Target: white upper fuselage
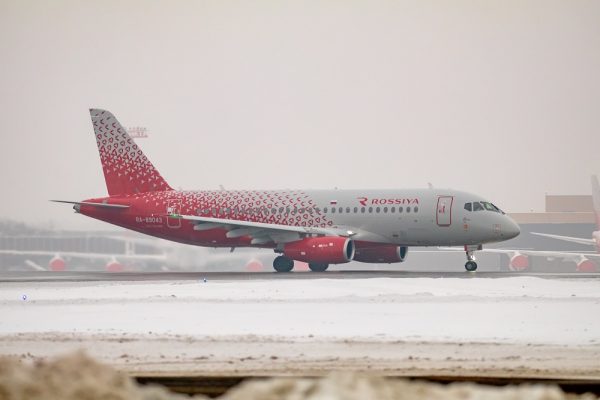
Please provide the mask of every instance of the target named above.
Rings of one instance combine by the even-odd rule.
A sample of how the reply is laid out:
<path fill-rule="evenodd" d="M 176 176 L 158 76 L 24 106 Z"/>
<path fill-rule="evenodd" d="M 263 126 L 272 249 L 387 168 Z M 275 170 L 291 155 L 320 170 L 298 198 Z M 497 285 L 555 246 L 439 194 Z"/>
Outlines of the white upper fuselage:
<path fill-rule="evenodd" d="M 333 223 L 333 227 L 342 228 L 355 232 L 353 239 L 358 241 L 383 242 L 409 246 L 435 246 L 474 245 L 507 240 L 518 235 L 520 231 L 517 224 L 505 213 L 484 209 L 471 212 L 465 209 L 465 203 L 487 202 L 479 196 L 457 190 L 432 188 L 428 189 L 370 190 L 309 190 L 304 192 L 314 200 L 315 206 Z"/>

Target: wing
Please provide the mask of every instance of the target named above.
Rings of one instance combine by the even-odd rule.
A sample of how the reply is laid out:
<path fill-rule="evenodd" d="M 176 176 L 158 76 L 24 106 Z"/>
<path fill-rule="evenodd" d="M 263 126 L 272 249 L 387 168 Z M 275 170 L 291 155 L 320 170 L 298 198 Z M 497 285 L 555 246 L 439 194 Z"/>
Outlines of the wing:
<path fill-rule="evenodd" d="M 284 243 L 296 241 L 307 235 L 316 235 L 333 236 L 352 237 L 357 233 L 352 230 L 336 228 L 308 227 L 283 225 L 227 219 L 216 218 L 187 215 L 169 215 L 173 218 L 179 218 L 190 221 L 195 225 L 194 230 L 207 230 L 217 228 L 223 228 L 228 231 L 226 235 L 229 238 L 235 238 L 245 236 L 252 236 L 252 244 L 263 244 L 272 242 L 277 243 Z"/>
<path fill-rule="evenodd" d="M 58 255 L 62 257 L 92 259 L 105 259 L 109 260 L 113 258 L 135 260 L 135 259 L 144 260 L 164 260 L 165 256 L 162 254 L 114 254 L 92 253 L 77 252 L 49 251 L 23 250 L 0 250 L 0 254 L 33 256 L 50 256 L 50 257 Z"/>
<path fill-rule="evenodd" d="M 589 239 L 573 237 L 556 235 L 550 234 L 531 232 L 531 234 L 539 236 L 552 238 L 554 239 L 566 241 L 580 244 L 591 245 L 596 245 L 596 243 L 593 239 Z"/>
<path fill-rule="evenodd" d="M 480 251 L 482 252 L 504 254 L 511 256 L 518 254 L 529 256 L 538 257 L 555 258 L 565 260 L 569 260 L 578 261 L 584 258 L 595 259 L 600 259 L 600 254 L 597 253 L 556 251 L 542 251 L 532 250 L 510 249 L 498 249 L 487 248 Z"/>
<path fill-rule="evenodd" d="M 519 254 L 528 256 L 539 257 L 554 258 L 566 260 L 580 261 L 582 258 L 596 259 L 600 260 L 600 254 L 598 253 L 555 251 L 532 250 L 522 249 L 507 249 L 485 248 L 476 252 L 478 253 L 506 254 L 511 257 Z M 460 252 L 464 252 L 463 248 L 453 247 L 438 247 L 439 251 Z"/>

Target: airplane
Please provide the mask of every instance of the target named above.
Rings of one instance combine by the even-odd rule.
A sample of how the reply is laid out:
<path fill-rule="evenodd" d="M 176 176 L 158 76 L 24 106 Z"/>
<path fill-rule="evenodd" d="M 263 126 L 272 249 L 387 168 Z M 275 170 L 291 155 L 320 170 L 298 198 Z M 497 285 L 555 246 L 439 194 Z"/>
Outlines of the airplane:
<path fill-rule="evenodd" d="M 125 270 L 125 265 L 120 261 L 156 261 L 165 262 L 168 258 L 163 254 L 117 254 L 119 255 L 110 254 L 87 252 L 65 251 L 26 250 L 25 250 L 0 249 L 0 254 L 17 256 L 44 257 L 50 257 L 46 268 L 28 259 L 24 263 L 35 270 L 42 270 L 59 272 L 67 270 L 67 262 L 64 258 L 87 260 L 94 259 L 106 261 L 105 270 L 109 272 L 119 272 Z"/>
<path fill-rule="evenodd" d="M 311 271 L 323 272 L 332 264 L 341 264 L 353 261 L 368 263 L 398 263 L 405 260 L 409 246 L 463 246 L 467 259 L 465 269 L 472 272 L 478 268 L 473 253 L 481 249 L 483 244 L 503 241 L 516 237 L 520 232 L 518 225 L 500 209 L 480 196 L 457 190 L 432 188 L 423 189 L 347 190 L 244 190 L 192 191 L 172 189 L 110 111 L 90 108 L 90 114 L 109 196 L 77 201 L 51 200 L 56 202 L 71 204 L 76 213 L 159 238 L 192 245 L 211 247 L 250 247 L 272 249 L 277 255 L 272 263 L 276 272 L 291 272 L 295 261 L 307 263 Z"/>
<path fill-rule="evenodd" d="M 600 253 L 600 185 L 596 175 L 592 175 L 591 179 L 592 195 L 593 205 L 596 221 L 596 231 L 592 232 L 592 238 L 582 238 L 550 234 L 531 232 L 532 234 L 536 235 L 560 240 L 580 244 L 595 246 L 597 253 Z"/>

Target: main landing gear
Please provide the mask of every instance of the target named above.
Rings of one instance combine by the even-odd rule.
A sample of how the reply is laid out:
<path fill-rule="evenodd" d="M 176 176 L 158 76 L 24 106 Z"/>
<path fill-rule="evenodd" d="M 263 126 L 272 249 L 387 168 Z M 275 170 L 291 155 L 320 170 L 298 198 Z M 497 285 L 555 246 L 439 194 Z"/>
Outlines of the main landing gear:
<path fill-rule="evenodd" d="M 309 263 L 309 269 L 314 272 L 322 272 L 326 271 L 329 265 L 326 263 Z"/>
<path fill-rule="evenodd" d="M 469 245 L 465 245 L 465 251 L 467 259 L 467 263 L 466 261 L 465 266 L 466 271 L 471 272 L 473 272 L 477 270 L 477 263 L 475 262 L 474 251 L 477 250 L 481 250 L 483 246 L 479 245 L 475 246 Z"/>
<path fill-rule="evenodd" d="M 280 255 L 275 258 L 273 262 L 274 269 L 278 272 L 289 272 L 293 270 L 294 266 L 294 260 L 288 257 Z M 329 264 L 325 263 L 309 263 L 308 265 L 310 270 L 314 272 L 325 272 L 328 268 Z"/>
<path fill-rule="evenodd" d="M 282 256 L 278 256 L 273 260 L 273 265 L 274 269 L 278 272 L 291 272 L 294 266 L 294 260 L 288 257 Z"/>

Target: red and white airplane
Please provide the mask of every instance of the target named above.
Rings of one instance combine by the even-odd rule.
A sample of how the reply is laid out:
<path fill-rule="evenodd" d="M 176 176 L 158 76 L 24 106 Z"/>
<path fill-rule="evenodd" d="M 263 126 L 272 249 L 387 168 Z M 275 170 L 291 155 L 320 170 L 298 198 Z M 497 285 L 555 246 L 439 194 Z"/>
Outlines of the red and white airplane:
<path fill-rule="evenodd" d="M 272 264 L 277 272 L 292 271 L 295 261 L 307 262 L 311 271 L 325 271 L 329 265 L 356 261 L 370 263 L 388 263 L 403 262 L 409 246 L 464 246 L 467 257 L 465 267 L 469 272 L 477 269 L 472 252 L 482 248 L 482 244 L 507 240 L 520 234 L 519 226 L 495 205 L 476 195 L 450 189 L 346 190 L 258 190 L 178 191 L 171 188 L 113 115 L 104 109 L 90 109 L 91 117 L 109 196 L 76 202 L 58 201 L 73 204 L 77 213 L 160 238 L 193 245 L 212 247 L 252 247 L 273 249 L 278 254 Z"/>
<path fill-rule="evenodd" d="M 593 175 L 591 179 L 593 205 L 596 221 L 597 230 L 592 233 L 591 238 L 582 238 L 550 234 L 533 232 L 531 234 L 574 243 L 588 245 L 596 247 L 596 252 L 577 252 L 555 251 L 518 250 L 508 254 L 510 258 L 509 268 L 513 270 L 526 270 L 529 266 L 529 256 L 535 256 L 559 259 L 574 262 L 578 272 L 595 272 L 598 268 L 597 264 L 591 260 L 600 261 L 600 186 L 598 182 L 597 176 Z M 509 252 L 508 250 L 492 249 L 486 249 L 486 252 Z"/>

